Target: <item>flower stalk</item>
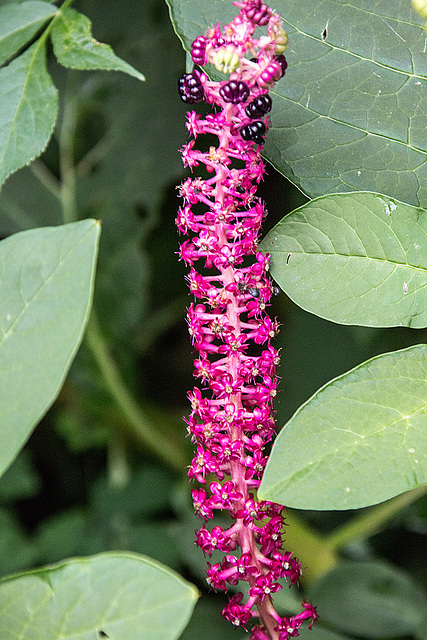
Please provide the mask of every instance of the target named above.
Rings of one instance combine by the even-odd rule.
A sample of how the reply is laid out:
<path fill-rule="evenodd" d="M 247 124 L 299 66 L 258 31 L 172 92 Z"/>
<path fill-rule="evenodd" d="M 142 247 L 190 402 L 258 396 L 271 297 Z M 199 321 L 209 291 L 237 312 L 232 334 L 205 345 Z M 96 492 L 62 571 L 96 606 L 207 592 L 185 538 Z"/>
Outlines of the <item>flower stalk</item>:
<path fill-rule="evenodd" d="M 210 558 L 216 549 L 226 554 L 221 563 L 207 564 L 207 582 L 212 588 L 226 591 L 247 582 L 246 595 L 240 590 L 231 597 L 221 614 L 237 627 L 251 631 L 251 640 L 286 640 L 297 635 L 303 620 L 316 620 L 316 609 L 304 600 L 301 613 L 290 617 L 281 617 L 274 608 L 272 594 L 282 589 L 285 581 L 290 586 L 299 582 L 302 567 L 291 553 L 282 549 L 283 507 L 255 497 L 267 459 L 264 451 L 274 434 L 275 425 L 272 404 L 276 394 L 279 354 L 272 344 L 279 325 L 265 313 L 275 289 L 268 276 L 269 257 L 256 250 L 262 222 L 267 213 L 265 205 L 255 194 L 265 171 L 261 150 L 269 125 L 269 113 L 273 104 L 268 91 L 285 74 L 287 63 L 284 54 L 288 40 L 280 16 L 260 0 L 241 0 L 232 3 L 240 9 L 235 18 L 222 28 L 219 23 L 193 41 L 191 54 L 194 64 L 200 67 L 210 63 L 229 77 L 222 81 L 212 81 L 198 68 L 180 78 L 178 88 L 182 100 L 189 104 L 205 101 L 214 108 L 204 119 L 194 111 L 187 113 L 187 126 L 191 139 L 182 149 L 183 163 L 188 168 L 204 167 L 204 177 L 190 177 L 179 187 L 183 203 L 178 212 L 177 221 L 179 232 L 189 237 L 181 243 L 179 255 L 190 268 L 187 280 L 194 299 L 188 310 L 187 321 L 196 354 L 194 375 L 201 383 L 189 393 L 192 410 L 187 422 L 188 432 L 197 449 L 187 475 L 203 486 L 192 491 L 195 511 L 205 521 L 196 535 L 196 543 Z M 217 510 L 228 511 L 233 521 L 231 527 L 207 526 Z M 218 144 L 200 149 L 200 139 L 208 134 L 217 138 Z M 261 36 L 254 37 L 258 27 L 263 27 Z"/>

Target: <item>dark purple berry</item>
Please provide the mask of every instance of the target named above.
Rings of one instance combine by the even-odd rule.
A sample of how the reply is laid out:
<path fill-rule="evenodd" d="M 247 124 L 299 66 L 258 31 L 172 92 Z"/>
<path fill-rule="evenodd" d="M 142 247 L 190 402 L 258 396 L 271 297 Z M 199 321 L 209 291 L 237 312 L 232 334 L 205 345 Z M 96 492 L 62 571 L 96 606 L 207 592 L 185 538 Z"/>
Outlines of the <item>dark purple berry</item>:
<path fill-rule="evenodd" d="M 287 60 L 283 54 L 278 55 L 274 56 L 274 60 L 279 63 L 282 69 L 282 78 L 284 74 L 285 75 L 286 70 L 288 66 Z"/>
<path fill-rule="evenodd" d="M 264 137 L 266 130 L 265 124 L 261 121 L 257 120 L 241 128 L 240 131 L 241 137 L 246 141 L 252 141 L 258 144 L 264 144 Z"/>
<path fill-rule="evenodd" d="M 202 101 L 204 97 L 204 89 L 201 81 L 199 72 L 196 69 L 192 72 L 181 76 L 178 81 L 178 91 L 182 101 L 188 104 L 193 104 Z"/>
<path fill-rule="evenodd" d="M 235 80 L 231 80 L 225 84 L 220 88 L 219 92 L 224 101 L 230 103 L 237 104 L 243 102 L 248 98 L 249 94 L 249 89 L 246 83 L 239 81 Z"/>
<path fill-rule="evenodd" d="M 263 117 L 267 113 L 271 110 L 272 106 L 272 101 L 271 97 L 267 94 L 263 94 L 258 96 L 251 102 L 245 107 L 245 112 L 248 117 L 252 119 L 258 119 Z"/>
<path fill-rule="evenodd" d="M 191 56 L 194 63 L 195 64 L 203 66 L 206 62 L 206 39 L 202 36 L 198 36 L 193 42 L 191 46 Z"/>

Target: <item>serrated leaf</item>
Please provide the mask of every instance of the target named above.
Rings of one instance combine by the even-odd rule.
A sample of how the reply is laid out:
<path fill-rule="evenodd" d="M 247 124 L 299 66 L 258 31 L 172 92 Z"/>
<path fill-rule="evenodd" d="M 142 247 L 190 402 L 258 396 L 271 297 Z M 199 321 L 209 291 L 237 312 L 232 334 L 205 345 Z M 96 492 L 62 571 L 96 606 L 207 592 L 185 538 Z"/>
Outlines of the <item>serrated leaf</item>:
<path fill-rule="evenodd" d="M 66 67 L 75 69 L 86 70 L 92 69 L 121 71 L 142 81 L 146 78 L 130 65 L 115 55 L 112 49 L 109 45 L 97 42 L 92 35 L 91 21 L 85 16 L 73 9 L 67 8 L 53 26 L 51 35 L 54 51 L 59 63 Z"/>
<path fill-rule="evenodd" d="M 300 407 L 284 427 L 274 443 L 259 491 L 259 498 L 302 509 L 329 510 L 356 509 L 381 502 L 399 494 L 427 483 L 427 345 L 418 345 L 410 348 L 381 355 L 371 359 L 325 385 Z"/>
<path fill-rule="evenodd" d="M 43 151 L 49 139 L 55 124 L 57 115 L 57 91 L 46 68 L 44 44 L 38 41 L 25 52 L 0 71 L 0 185 L 13 172 L 30 162 Z"/>
<path fill-rule="evenodd" d="M 427 212 L 377 194 L 367 193 L 350 193 L 322 197 L 312 201 L 288 215 L 272 229 L 260 245 L 260 250 L 272 254 L 271 272 L 275 280 L 293 301 L 305 310 L 337 323 L 377 327 L 406 326 L 416 328 L 427 327 Z"/>
<path fill-rule="evenodd" d="M 38 422 L 56 398 L 82 338 L 91 307 L 95 266 L 100 228 L 95 220 L 87 220 L 54 228 L 43 228 L 19 233 L 2 241 L 0 245 L 0 402 L 2 409 L 0 415 L 0 475 L 8 467 Z"/>
<path fill-rule="evenodd" d="M 0 66 L 4 63 L 33 37 L 44 23 L 56 13 L 56 7 L 51 7 L 45 2 L 37 0 L 30 0 L 22 4 L 9 4 L 0 8 Z"/>
<path fill-rule="evenodd" d="M 274 166 L 311 197 L 334 192 L 355 190 L 380 192 L 414 205 L 427 206 L 427 140 L 425 134 L 427 107 L 425 37 L 423 21 L 408 1 L 390 0 L 379 12 L 376 0 L 342 2 L 337 3 L 332 0 L 307 0 L 303 6 L 299 0 L 275 0 L 272 7 L 283 15 L 285 29 L 289 35 L 289 47 L 286 54 L 289 65 L 286 75 L 273 89 L 272 129 L 268 133 L 264 154 Z M 237 11 L 221 0 L 169 0 L 176 31 L 188 49 L 192 40 L 219 21 L 224 25 Z"/>
<path fill-rule="evenodd" d="M 426 604 L 426 598 L 422 589 L 413 583 L 409 576 L 396 568 L 380 562 L 344 562 L 317 581 L 309 591 L 308 596 L 316 605 L 319 618 L 324 622 L 341 631 L 369 638 L 389 638 L 413 635 L 422 619 Z"/>
<path fill-rule="evenodd" d="M 70 560 L 0 581 L 0 636 L 5 640 L 92 640 L 104 638 L 115 640 L 176 640 L 187 623 L 198 596 L 196 588 L 163 565 L 143 556 L 116 552 Z"/>

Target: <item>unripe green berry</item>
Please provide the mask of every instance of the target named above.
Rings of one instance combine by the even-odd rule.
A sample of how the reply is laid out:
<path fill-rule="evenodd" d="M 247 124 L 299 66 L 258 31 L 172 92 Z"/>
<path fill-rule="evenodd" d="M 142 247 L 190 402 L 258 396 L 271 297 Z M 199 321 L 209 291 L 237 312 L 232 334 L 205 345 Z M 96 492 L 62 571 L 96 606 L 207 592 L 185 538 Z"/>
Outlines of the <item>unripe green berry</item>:
<path fill-rule="evenodd" d="M 231 44 L 220 48 L 214 53 L 212 57 L 212 61 L 216 68 L 216 69 L 225 73 L 231 73 L 235 71 L 240 65 L 240 57 L 235 47 Z"/>
<path fill-rule="evenodd" d="M 281 29 L 275 34 L 274 38 L 275 44 L 275 54 L 278 55 L 282 54 L 286 49 L 288 44 L 288 37 L 286 31 L 282 29 Z"/>

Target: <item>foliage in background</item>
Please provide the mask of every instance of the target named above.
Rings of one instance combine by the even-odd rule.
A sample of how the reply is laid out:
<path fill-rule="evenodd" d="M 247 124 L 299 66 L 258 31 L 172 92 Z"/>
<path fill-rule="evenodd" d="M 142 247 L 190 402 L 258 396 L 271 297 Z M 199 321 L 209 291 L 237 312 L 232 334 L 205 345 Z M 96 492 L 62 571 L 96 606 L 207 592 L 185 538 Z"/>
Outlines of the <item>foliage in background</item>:
<path fill-rule="evenodd" d="M 176 80 L 185 69 L 185 57 L 161 0 L 121 1 L 78 0 L 61 17 L 52 2 L 12 2 L 19 20 L 23 10 L 36 14 L 11 40 L 0 17 L 2 63 L 12 62 L 0 69 L 0 170 L 3 178 L 41 153 L 47 144 L 57 118 L 57 89 L 59 93 L 58 124 L 42 157 L 7 179 L 0 194 L 0 232 L 2 237 L 43 226 L 69 223 L 76 232 L 88 217 L 103 221 L 92 316 L 84 341 L 56 402 L 0 482 L 0 564 L 2 575 L 61 561 L 50 573 L 60 578 L 62 569 L 80 571 L 85 562 L 73 566 L 62 559 L 119 550 L 151 556 L 196 583 L 205 594 L 182 638 L 237 638 L 236 633 L 216 620 L 222 598 L 205 592 L 203 560 L 193 545 L 195 524 L 184 469 L 191 459 L 181 419 L 192 368 L 183 316 L 187 300 L 175 235 L 175 187 L 184 177 L 177 151 L 185 139 L 184 108 L 176 94 Z M 353 196 L 341 207 L 342 196 L 317 199 L 279 223 L 284 214 L 306 203 L 305 197 L 271 168 L 262 190 L 270 213 L 265 250 L 273 240 L 278 259 L 272 273 L 288 294 L 278 296 L 275 310 L 282 323 L 282 391 L 277 399 L 278 425 L 285 423 L 302 403 L 310 400 L 289 424 L 309 437 L 303 454 L 314 453 L 308 419 L 313 404 L 356 375 L 366 381 L 378 355 L 425 342 L 424 299 L 426 251 L 423 218 L 426 205 L 425 138 L 425 35 L 422 21 L 406 2 L 387 2 L 387 14 L 370 10 L 369 4 L 305 2 L 278 0 L 274 5 L 284 16 L 291 41 L 288 72 L 274 97 L 273 127 L 264 150 L 271 163 L 310 197 L 354 190 L 380 193 Z M 344 636 L 427 638 L 426 601 L 427 577 L 426 564 L 427 502 L 422 488 L 361 511 L 316 511 L 313 504 L 298 505 L 311 511 L 289 511 L 286 540 L 308 569 L 301 589 L 317 604 L 321 623 L 309 633 L 312 640 L 334 640 Z M 395 361 L 396 376 L 391 380 L 384 410 L 398 412 L 397 439 L 407 426 L 420 424 L 416 445 L 408 444 L 406 466 L 398 466 L 392 448 L 381 475 L 386 483 L 399 471 L 410 487 L 425 484 L 424 351 L 423 346 L 399 353 L 417 354 L 419 406 L 407 405 L 412 392 L 401 392 L 402 359 Z M 176 29 L 187 45 L 212 22 L 229 20 L 235 12 L 230 2 L 179 0 L 170 6 Z M 10 615 L 21 624 L 20 614 L 7 606 L 11 581 L 6 579 L 0 584 L 0 636 L 11 638 Z M 123 74 L 76 70 L 76 46 L 88 53 L 82 68 L 115 68 L 146 79 L 145 84 Z M 92 628 L 116 638 L 119 621 L 94 620 Z M 288 592 L 277 601 L 283 613 L 292 614 L 299 606 Z M 96 39 L 110 43 L 120 60 L 104 45 L 93 44 L 85 15 L 91 18 Z M 31 120 L 36 129 L 28 129 L 28 92 L 36 98 Z M 340 493 L 334 501 L 316 508 L 336 509 L 346 506 Z M 323 497 L 326 481 L 313 483 L 303 494 L 311 496 L 315 484 Z M 139 607 L 146 585 L 131 593 Z M 354 278 L 349 303 L 346 267 Z M 43 65 L 48 28 L 53 38 Z M 27 574 L 37 590 L 40 573 Z M 28 236 L 18 234 L 5 242 L 25 241 Z M 84 277 L 90 296 L 92 271 Z M 364 238 L 354 222 L 363 218 Z M 77 349 L 84 323 L 72 342 Z M 326 235 L 334 250 L 318 241 Z M 14 404 L 26 407 L 19 392 Z M 188 590 L 189 604 L 195 600 L 195 591 Z M 364 277 L 357 281 L 355 263 Z M 380 241 L 397 235 L 399 242 Z M 37 326 L 39 315 L 28 317 Z"/>

